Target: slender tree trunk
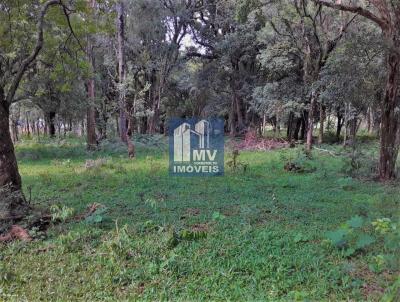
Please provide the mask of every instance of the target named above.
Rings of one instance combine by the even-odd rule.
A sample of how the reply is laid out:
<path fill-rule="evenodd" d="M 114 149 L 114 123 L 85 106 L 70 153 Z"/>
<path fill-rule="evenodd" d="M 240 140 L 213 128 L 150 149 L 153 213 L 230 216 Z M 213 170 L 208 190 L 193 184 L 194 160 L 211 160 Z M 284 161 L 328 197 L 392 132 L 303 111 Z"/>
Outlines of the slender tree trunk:
<path fill-rule="evenodd" d="M 349 131 L 350 137 L 350 146 L 355 146 L 357 130 L 358 121 L 357 117 L 353 117 L 353 118 L 350 122 L 350 127 Z"/>
<path fill-rule="evenodd" d="M 326 107 L 322 104 L 320 104 L 320 126 L 319 130 L 318 143 L 321 144 L 323 143 L 324 131 L 324 126 L 326 115 Z"/>
<path fill-rule="evenodd" d="M 229 112 L 229 118 L 228 122 L 229 126 L 230 136 L 234 137 L 236 135 L 236 131 L 235 114 L 235 102 L 234 98 L 232 98 L 230 111 Z"/>
<path fill-rule="evenodd" d="M 87 150 L 95 150 L 97 145 L 96 136 L 96 110 L 94 106 L 95 98 L 95 82 L 94 78 L 89 78 L 87 85 L 87 95 L 89 100 L 89 104 L 87 110 Z M 87 57 L 93 72 L 95 69 L 93 47 L 90 37 L 88 37 L 87 50 Z M 90 8 L 93 12 L 96 2 L 95 0 L 90 0 Z"/>
<path fill-rule="evenodd" d="M 48 113 L 49 132 L 49 134 L 51 138 L 55 137 L 56 132 L 55 125 L 55 121 L 56 113 L 52 111 Z"/>
<path fill-rule="evenodd" d="M 119 128 L 119 118 L 117 114 L 115 117 L 115 119 L 116 133 L 119 138 L 120 133 Z"/>
<path fill-rule="evenodd" d="M 287 126 L 287 139 L 290 143 L 292 141 L 293 137 L 293 128 L 294 118 L 294 114 L 295 113 L 291 112 L 289 114 Z"/>
<path fill-rule="evenodd" d="M 30 128 L 29 117 L 28 112 L 25 113 L 26 119 L 25 117 L 26 121 L 26 125 L 28 139 L 29 138 L 31 137 Z"/>
<path fill-rule="evenodd" d="M 95 150 L 97 145 L 96 142 L 96 133 L 95 126 L 96 128 L 95 115 L 95 109 L 92 104 L 90 104 L 87 110 L 87 149 L 90 150 Z M 88 86 L 88 97 L 91 103 L 92 102 L 93 102 L 95 98 L 95 84 L 94 79 L 90 79 L 87 86 Z"/>
<path fill-rule="evenodd" d="M 350 105 L 348 104 L 345 105 L 345 107 L 344 122 L 344 133 L 343 142 L 343 146 L 345 146 L 347 142 L 348 127 L 348 123 L 349 119 L 348 117 L 350 109 Z"/>
<path fill-rule="evenodd" d="M 261 135 L 264 136 L 265 136 L 266 128 L 266 114 L 263 114 L 262 124 Z"/>
<path fill-rule="evenodd" d="M 308 111 L 306 110 L 304 110 L 302 116 L 301 121 L 300 138 L 300 139 L 304 141 L 306 136 L 306 132 L 308 127 Z"/>
<path fill-rule="evenodd" d="M 367 129 L 368 133 L 371 133 L 371 127 L 372 123 L 370 122 L 372 122 L 371 117 L 371 109 L 372 111 L 371 107 L 368 107 L 366 115 L 367 121 Z"/>
<path fill-rule="evenodd" d="M 36 130 L 37 136 L 39 139 L 40 135 L 40 132 L 39 121 L 36 121 Z"/>
<path fill-rule="evenodd" d="M 314 118 L 314 114 L 316 103 L 316 93 L 314 92 L 312 92 L 311 97 L 309 114 L 308 115 L 308 123 L 307 134 L 306 149 L 307 151 L 311 151 L 313 143 L 313 138 Z"/>
<path fill-rule="evenodd" d="M 125 68 L 124 45 L 124 29 L 125 24 L 124 15 L 124 5 L 122 1 L 118 1 L 116 5 L 117 15 L 117 48 L 118 70 L 118 77 L 120 86 L 119 93 L 119 126 L 120 138 L 123 142 L 127 142 L 127 125 L 126 108 L 125 89 L 123 86 L 125 82 Z"/>
<path fill-rule="evenodd" d="M 237 94 L 235 89 L 235 97 L 236 109 L 237 119 L 238 123 L 239 133 L 242 133 L 245 128 L 245 125 L 242 110 L 242 104 L 241 100 Z"/>
<path fill-rule="evenodd" d="M 398 107 L 400 102 L 398 93 L 398 89 L 400 80 L 400 55 L 398 52 L 400 47 L 396 47 L 398 48 L 393 50 L 388 55 L 387 61 L 388 75 L 382 107 L 380 141 L 379 178 L 383 181 L 395 178 L 396 174 L 395 168 L 399 150 L 399 118 Z M 400 44 L 398 40 L 396 44 Z"/>
<path fill-rule="evenodd" d="M 336 139 L 338 143 L 340 141 L 340 137 L 343 124 L 343 115 L 341 113 L 339 108 L 338 107 L 336 115 L 337 116 L 337 120 L 336 135 Z"/>

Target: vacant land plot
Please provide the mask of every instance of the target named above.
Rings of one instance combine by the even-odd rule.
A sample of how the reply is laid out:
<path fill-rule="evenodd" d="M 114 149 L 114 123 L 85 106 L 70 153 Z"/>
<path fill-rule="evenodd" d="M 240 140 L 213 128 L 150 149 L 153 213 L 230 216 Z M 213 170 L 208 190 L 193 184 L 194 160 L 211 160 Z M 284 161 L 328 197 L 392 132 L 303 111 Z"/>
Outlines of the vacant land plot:
<path fill-rule="evenodd" d="M 30 235 L 37 239 L 29 243 L 17 242 L 1 247 L 0 280 L 0 297 L 6 300 L 41 300 L 46 301 L 91 300 L 114 301 L 141 299 L 158 300 L 319 300 L 378 300 L 383 297 L 394 302 L 399 287 L 398 238 L 394 229 L 399 220 L 399 187 L 358 180 L 347 175 L 349 163 L 346 158 L 315 150 L 311 160 L 304 157 L 301 149 L 285 149 L 268 152 L 240 152 L 237 167 L 227 165 L 225 177 L 191 178 L 170 177 L 167 170 L 168 160 L 164 139 L 148 137 L 139 147 L 137 159 L 126 159 L 123 145 L 106 143 L 98 153 L 87 153 L 79 140 L 69 140 L 39 144 L 28 142 L 18 145 L 17 152 L 25 190 L 37 207 L 51 208 L 51 223 L 47 231 L 33 230 Z M 283 168 L 289 161 L 301 170 L 287 171 Z M 226 162 L 231 159 L 228 149 Z"/>

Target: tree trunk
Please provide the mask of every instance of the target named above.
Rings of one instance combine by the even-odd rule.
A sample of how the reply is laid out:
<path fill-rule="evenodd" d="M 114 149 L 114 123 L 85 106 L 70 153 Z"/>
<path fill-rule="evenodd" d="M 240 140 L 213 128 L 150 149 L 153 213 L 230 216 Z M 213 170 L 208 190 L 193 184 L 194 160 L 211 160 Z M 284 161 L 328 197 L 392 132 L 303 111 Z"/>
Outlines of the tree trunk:
<path fill-rule="evenodd" d="M 55 137 L 56 132 L 55 125 L 55 119 L 56 113 L 54 112 L 49 112 L 48 115 L 48 120 L 49 128 L 48 126 L 49 132 L 49 134 L 51 138 Z"/>
<path fill-rule="evenodd" d="M 320 126 L 319 130 L 318 143 L 321 144 L 323 143 L 324 131 L 324 126 L 326 115 L 326 107 L 324 105 L 320 104 Z"/>
<path fill-rule="evenodd" d="M 30 128 L 29 117 L 28 112 L 25 113 L 26 117 L 26 123 L 27 135 L 29 139 L 31 137 Z"/>
<path fill-rule="evenodd" d="M 36 124 L 36 132 L 39 139 L 40 136 L 40 132 L 39 121 L 37 121 Z"/>
<path fill-rule="evenodd" d="M 337 122 L 336 135 L 336 139 L 338 143 L 340 141 L 340 137 L 343 124 L 343 115 L 341 113 L 339 107 L 337 110 Z"/>
<path fill-rule="evenodd" d="M 291 112 L 289 114 L 287 126 L 287 139 L 290 143 L 292 141 L 293 137 L 293 128 L 294 118 L 294 114 L 295 113 Z"/>
<path fill-rule="evenodd" d="M 343 142 L 343 146 L 346 146 L 347 141 L 348 137 L 348 126 L 350 110 L 350 105 L 348 102 L 345 106 L 344 120 L 343 125 L 344 123 L 344 131 Z"/>
<path fill-rule="evenodd" d="M 230 111 L 229 112 L 229 117 L 228 122 L 229 126 L 230 136 L 233 137 L 236 135 L 236 131 L 235 114 L 235 102 L 234 98 L 232 98 Z"/>
<path fill-rule="evenodd" d="M 304 141 L 305 139 L 306 133 L 308 126 L 308 111 L 304 110 L 302 116 L 301 121 L 300 138 L 300 139 Z"/>
<path fill-rule="evenodd" d="M 371 117 L 371 107 L 368 107 L 366 115 L 367 121 L 367 129 L 368 133 L 371 133 L 371 127 L 372 123 L 370 122 L 372 122 Z"/>
<path fill-rule="evenodd" d="M 357 131 L 358 119 L 357 117 L 353 117 L 353 119 L 349 122 L 350 126 L 350 133 L 349 131 L 350 137 L 350 146 L 355 146 L 356 138 Z"/>
<path fill-rule="evenodd" d="M 261 135 L 264 136 L 265 136 L 266 130 L 266 114 L 263 114 L 262 124 L 261 128 L 262 127 L 261 131 Z"/>
<path fill-rule="evenodd" d="M 95 150 L 97 145 L 96 141 L 95 118 L 95 108 L 90 104 L 87 110 L 87 149 L 90 150 Z M 92 101 L 93 103 L 95 96 L 95 86 L 94 79 L 90 79 L 88 85 L 88 97 L 91 103 Z"/>
<path fill-rule="evenodd" d="M 117 15 L 117 48 L 118 70 L 118 78 L 120 86 L 119 93 L 119 126 L 120 138 L 123 142 L 127 142 L 127 123 L 126 110 L 125 89 L 123 86 L 125 82 L 125 69 L 124 46 L 124 28 L 125 24 L 124 17 L 124 5 L 122 1 L 118 1 L 116 5 Z"/>
<path fill-rule="evenodd" d="M 379 176 L 382 181 L 393 179 L 396 177 L 395 167 L 399 149 L 399 114 L 397 109 L 400 103 L 398 93 L 400 65 L 400 56 L 398 52 L 400 47 L 396 47 L 398 48 L 393 50 L 388 55 L 387 61 L 388 75 L 383 102 L 382 103 L 381 129 L 380 134 L 380 149 L 379 172 Z"/>
<path fill-rule="evenodd" d="M 245 129 L 245 125 L 242 110 L 242 104 L 241 100 L 237 94 L 235 89 L 235 96 L 236 110 L 238 126 L 239 133 L 242 134 Z"/>
<path fill-rule="evenodd" d="M 314 92 L 312 92 L 311 97 L 309 114 L 308 115 L 307 135 L 306 148 L 307 151 L 311 151 L 313 143 L 313 138 L 314 118 L 314 114 L 316 102 L 316 93 Z"/>
<path fill-rule="evenodd" d="M 87 110 L 87 150 L 95 150 L 97 145 L 96 134 L 96 110 L 93 104 L 95 101 L 95 82 L 94 78 L 89 78 L 87 85 L 87 95 L 89 100 L 89 104 Z M 90 37 L 88 37 L 88 40 L 86 52 L 87 58 L 93 72 L 95 69 L 93 47 Z M 95 8 L 96 0 L 91 0 L 89 4 L 92 11 Z"/>
<path fill-rule="evenodd" d="M 304 118 L 300 117 L 296 119 L 296 124 L 293 136 L 294 140 L 299 140 L 299 133 L 302 126 L 303 119 Z"/>
<path fill-rule="evenodd" d="M 26 215 L 29 209 L 22 192 L 21 179 L 18 168 L 9 127 L 9 107 L 6 103 L 2 94 L 0 97 L 0 233 L 6 230 L 15 221 Z"/>

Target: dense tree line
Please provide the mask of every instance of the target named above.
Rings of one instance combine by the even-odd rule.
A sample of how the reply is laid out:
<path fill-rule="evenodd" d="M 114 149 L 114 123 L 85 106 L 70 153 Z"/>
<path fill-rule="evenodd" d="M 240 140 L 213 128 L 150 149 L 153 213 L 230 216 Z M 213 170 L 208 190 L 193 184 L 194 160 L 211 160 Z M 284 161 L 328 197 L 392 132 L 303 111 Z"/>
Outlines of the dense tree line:
<path fill-rule="evenodd" d="M 302 140 L 310 152 L 313 144 L 325 142 L 326 130 L 334 129 L 336 140 L 353 145 L 360 125 L 380 137 L 379 177 L 382 181 L 394 178 L 400 140 L 399 117 L 400 19 L 400 2 L 385 0 L 336 1 L 304 0 L 78 0 L 20 1 L 0 0 L 0 188 L 2 218 L 22 216 L 26 209 L 13 146 L 21 131 L 26 135 L 64 135 L 74 131 L 86 136 L 88 149 L 94 150 L 101 140 L 115 136 L 132 147 L 132 136 L 136 133 L 166 133 L 170 117 L 215 116 L 224 118 L 226 133 L 232 136 L 242 135 L 251 128 L 263 132 L 268 124 L 277 132 L 284 128 L 289 141 Z"/>

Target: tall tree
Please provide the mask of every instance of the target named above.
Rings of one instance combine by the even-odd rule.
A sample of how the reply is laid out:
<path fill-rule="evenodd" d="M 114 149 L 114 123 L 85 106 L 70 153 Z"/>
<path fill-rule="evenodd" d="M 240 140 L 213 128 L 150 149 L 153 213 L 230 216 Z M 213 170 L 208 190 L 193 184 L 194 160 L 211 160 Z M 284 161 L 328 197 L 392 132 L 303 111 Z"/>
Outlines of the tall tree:
<path fill-rule="evenodd" d="M 91 77 L 88 79 L 87 84 L 88 107 L 87 110 L 87 146 L 88 150 L 94 150 L 96 147 L 96 110 L 94 105 L 95 101 L 95 81 L 94 77 L 95 65 L 94 51 L 93 38 L 90 34 L 88 34 L 87 41 L 87 50 L 86 48 L 87 57 L 92 73 Z M 89 5 L 90 10 L 89 12 L 93 17 L 94 11 L 96 4 L 96 0 L 90 0 Z"/>
<path fill-rule="evenodd" d="M 14 44 L 12 28 L 10 25 L 10 30 L 5 32 L 1 38 L 0 61 L 0 133 L 0 230 L 6 228 L 10 223 L 26 214 L 28 210 L 22 190 L 21 178 L 19 172 L 9 128 L 9 117 L 11 104 L 16 102 L 25 98 L 25 96 L 16 96 L 18 88 L 25 74 L 35 61 L 43 46 L 44 42 L 44 19 L 50 7 L 63 4 L 60 0 L 49 0 L 41 6 L 37 18 L 36 35 L 33 48 L 31 52 L 27 54 L 26 46 L 18 45 L 18 47 Z M 12 1 L 0 4 L 2 12 L 19 8 Z M 13 53 L 10 57 L 9 53 Z"/>
<path fill-rule="evenodd" d="M 348 5 L 318 0 L 314 0 L 316 3 L 339 10 L 358 14 L 372 21 L 380 27 L 384 41 L 388 44 L 386 58 L 387 76 L 384 95 L 381 102 L 381 108 L 382 112 L 381 119 L 380 144 L 379 175 L 382 181 L 392 179 L 396 177 L 396 163 L 398 155 L 400 143 L 400 110 L 398 110 L 400 103 L 399 93 L 398 93 L 400 82 L 400 1 L 378 0 L 370 0 L 371 6 L 370 10 L 360 5 Z"/>
<path fill-rule="evenodd" d="M 123 142 L 127 142 L 127 127 L 126 104 L 125 79 L 126 72 L 125 55 L 125 12 L 123 0 L 119 0 L 116 4 L 117 18 L 117 50 L 118 72 L 119 94 L 119 131 L 120 137 Z"/>

